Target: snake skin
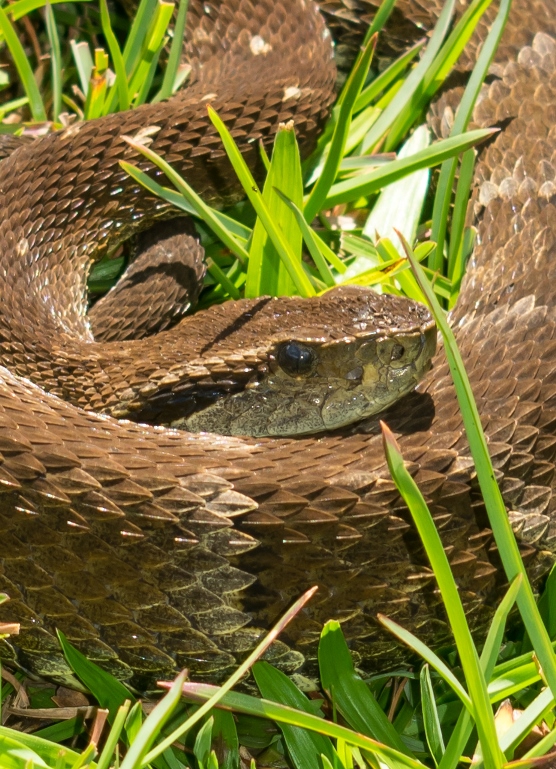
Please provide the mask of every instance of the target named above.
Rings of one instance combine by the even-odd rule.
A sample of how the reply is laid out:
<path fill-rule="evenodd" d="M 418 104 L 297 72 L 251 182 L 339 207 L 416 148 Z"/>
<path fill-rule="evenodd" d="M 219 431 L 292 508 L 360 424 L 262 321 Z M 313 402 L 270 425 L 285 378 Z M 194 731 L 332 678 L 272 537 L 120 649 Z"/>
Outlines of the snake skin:
<path fill-rule="evenodd" d="M 173 382 L 188 356 L 173 329 L 139 342 L 94 342 L 85 312 L 85 279 L 91 261 L 167 211 L 120 171 L 119 158 L 138 159 L 120 137 L 156 125 L 152 146 L 189 179 L 202 196 L 225 203 L 238 197 L 231 170 L 205 110 L 208 101 L 221 113 L 255 174 L 261 173 L 257 139 L 269 146 L 279 123 L 293 119 L 303 151 L 310 151 L 331 105 L 336 75 L 329 36 L 312 3 L 301 0 L 231 0 L 220 3 L 190 2 L 187 54 L 193 66 L 192 85 L 167 103 L 72 126 L 17 150 L 0 164 L 0 588 L 12 599 L 0 607 L 0 620 L 21 622 L 21 634 L 1 641 L 1 658 L 61 681 L 69 675 L 53 631 L 57 626 L 89 657 L 139 689 L 186 666 L 198 680 L 220 680 L 242 659 L 294 598 L 311 585 L 319 584 L 317 595 L 266 656 L 290 675 L 313 658 L 322 623 L 333 616 L 341 621 L 359 665 L 366 670 L 398 666 L 405 654 L 375 623 L 381 610 L 437 646 L 451 638 L 428 563 L 385 465 L 377 419 L 323 436 L 298 439 L 237 439 L 152 428 L 96 414 L 127 393 L 148 392 L 150 380 Z M 476 111 L 476 123 L 505 127 L 482 153 L 476 175 L 476 213 L 479 219 L 479 241 L 452 320 L 468 369 L 511 520 L 533 580 L 538 583 L 555 559 L 554 470 L 556 459 L 556 178 L 556 16 L 553 1 L 516 0 L 503 47 Z M 431 506 L 474 629 L 483 629 L 504 586 L 444 356 L 441 350 L 423 384 L 383 417 L 396 432 L 409 467 Z M 326 0 L 321 6 L 333 29 L 340 19 L 340 48 L 350 50 L 373 3 Z M 392 47 L 410 42 L 434 21 L 438 2 L 400 3 Z M 199 345 L 233 309 L 213 309 L 196 326 Z M 217 366 L 226 371 L 239 365 L 232 353 Z"/>

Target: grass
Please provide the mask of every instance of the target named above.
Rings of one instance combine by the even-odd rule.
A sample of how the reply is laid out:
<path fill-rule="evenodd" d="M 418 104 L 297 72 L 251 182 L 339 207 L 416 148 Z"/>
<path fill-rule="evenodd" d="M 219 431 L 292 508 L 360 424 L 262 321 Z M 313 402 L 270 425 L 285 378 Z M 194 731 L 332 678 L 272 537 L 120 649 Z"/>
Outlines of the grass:
<path fill-rule="evenodd" d="M 148 136 L 128 138 L 129 144 L 163 171 L 169 184 L 159 185 L 130 162 L 121 164 L 136 181 L 195 217 L 207 252 L 208 275 L 200 306 L 259 293 L 313 295 L 342 282 L 369 285 L 428 301 L 442 334 L 486 508 L 509 584 L 480 651 L 473 641 L 444 549 L 421 493 L 406 468 L 393 434 L 383 426 L 384 448 L 392 477 L 411 513 L 433 569 L 454 636 L 455 649 L 439 653 L 387 617 L 379 617 L 384 626 L 423 659 L 423 666 L 362 679 L 355 669 L 339 624 L 332 620 L 323 628 L 318 656 L 322 697 L 310 700 L 291 680 L 265 662 L 255 660 L 310 595 L 306 593 L 223 688 L 186 681 L 183 674 L 165 686 L 169 691 L 147 716 L 128 689 L 83 656 L 60 636 L 68 663 L 99 706 L 91 726 L 76 715 L 30 734 L 0 726 L 0 765 L 17 769 L 32 767 L 163 768 L 237 769 L 241 764 L 328 769 L 454 768 L 467 764 L 488 769 L 541 765 L 556 743 L 555 583 L 551 574 L 537 606 L 507 517 L 465 371 L 443 309 L 454 305 L 475 233 L 464 225 L 477 144 L 492 135 L 489 131 L 466 131 L 473 105 L 501 35 L 510 4 L 504 0 L 467 87 L 448 139 L 432 143 L 422 120 L 428 103 L 444 82 L 489 0 L 475 0 L 453 30 L 449 27 L 455 0 L 449 0 L 427 45 L 416 46 L 380 74 L 372 68 L 376 38 L 394 3 L 384 1 L 313 157 L 302 165 L 292 125 L 279 130 L 262 191 L 251 177 L 225 125 L 214 111 L 209 112 L 248 199 L 225 213 L 205 204 L 179 175 L 150 149 Z M 20 83 L 3 82 L 12 97 L 3 108 L 2 130 L 18 130 L 26 119 L 31 131 L 48 121 L 48 128 L 134 106 L 172 93 L 182 77 L 178 65 L 181 34 L 173 36 L 167 71 L 158 68 L 162 49 L 171 35 L 168 24 L 174 5 L 143 0 L 126 36 L 118 19 L 110 20 L 104 1 L 95 17 L 94 36 L 102 34 L 106 47 L 68 41 L 61 35 L 58 8 L 37 0 L 21 0 L 0 10 L 0 31 L 16 62 Z M 16 32 L 17 20 L 42 8 L 42 20 L 36 24 L 49 51 L 50 76 L 37 88 L 37 74 Z M 263 699 L 231 690 L 250 668 Z M 506 622 L 517 605 L 527 631 L 505 637 Z M 114 262 L 98 265 L 92 286 L 105 287 L 113 278 Z M 440 167 L 434 197 L 429 187 L 429 168 Z M 31 706 L 45 702 L 43 689 L 32 692 Z M 179 4 L 176 28 L 184 25 L 186 4 Z M 15 682 L 3 684 L 2 701 L 11 694 Z M 405 195 L 412 205 L 400 206 Z M 514 720 L 513 706 L 522 713 Z"/>

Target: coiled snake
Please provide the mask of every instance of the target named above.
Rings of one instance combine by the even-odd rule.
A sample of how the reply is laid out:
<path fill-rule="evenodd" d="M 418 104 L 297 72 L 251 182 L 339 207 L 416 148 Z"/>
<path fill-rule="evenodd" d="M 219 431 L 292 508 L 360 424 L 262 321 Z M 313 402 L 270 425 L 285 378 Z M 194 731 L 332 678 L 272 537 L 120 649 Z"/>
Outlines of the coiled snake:
<path fill-rule="evenodd" d="M 215 308 L 200 325 L 189 324 L 186 350 L 172 330 L 145 341 L 94 343 L 85 315 L 85 276 L 92 258 L 164 212 L 161 205 L 133 183 L 117 165 L 122 156 L 137 158 L 120 137 L 157 125 L 152 144 L 209 199 L 234 197 L 232 173 L 206 113 L 207 100 L 221 113 L 252 167 L 258 164 L 257 138 L 270 142 L 278 124 L 293 119 L 302 146 L 309 149 L 331 105 L 335 72 L 324 22 L 312 3 L 303 0 L 191 2 L 187 51 L 193 66 L 192 86 L 166 103 L 73 126 L 17 150 L 0 164 L 0 531 L 1 587 L 12 599 L 0 608 L 0 620 L 21 621 L 22 633 L 2 642 L 1 655 L 39 673 L 63 680 L 67 671 L 52 630 L 57 626 L 92 659 L 140 688 L 185 666 L 199 679 L 219 680 L 254 646 L 264 629 L 307 587 L 318 583 L 320 592 L 266 657 L 290 674 L 314 651 L 323 620 L 339 618 L 359 664 L 370 669 L 399 663 L 404 653 L 377 628 L 374 617 L 381 610 L 437 645 L 450 636 L 428 564 L 386 468 L 376 418 L 320 436 L 296 438 L 235 438 L 151 428 L 93 413 L 121 401 L 142 403 L 152 382 L 178 381 L 190 357 L 235 317 L 230 307 Z M 554 559 L 553 475 L 556 453 L 554 276 L 556 271 L 556 128 L 556 24 L 553 3 L 516 0 L 503 46 L 474 118 L 481 124 L 501 123 L 505 130 L 482 152 L 476 176 L 480 214 L 479 244 L 453 317 L 511 518 L 533 579 L 540 579 Z M 410 468 L 430 504 L 474 627 L 483 628 L 503 584 L 443 354 L 439 352 L 423 385 L 386 414 Z M 338 47 L 348 46 L 373 3 L 329 0 L 322 7 L 334 27 L 338 17 L 348 32 Z M 401 38 L 431 23 L 435 3 L 402 5 L 397 13 Z M 218 380 L 255 363 L 231 352 L 197 375 Z"/>

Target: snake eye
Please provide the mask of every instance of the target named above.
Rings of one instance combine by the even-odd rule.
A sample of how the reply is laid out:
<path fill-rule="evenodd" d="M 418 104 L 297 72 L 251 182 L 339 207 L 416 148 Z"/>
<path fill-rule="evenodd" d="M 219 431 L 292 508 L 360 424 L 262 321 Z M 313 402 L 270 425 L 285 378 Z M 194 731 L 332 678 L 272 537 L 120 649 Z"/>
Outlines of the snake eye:
<path fill-rule="evenodd" d="M 312 349 L 294 341 L 285 343 L 280 349 L 277 358 L 278 363 L 283 370 L 288 374 L 294 376 L 305 376 L 311 372 L 315 358 L 315 354 Z"/>
<path fill-rule="evenodd" d="M 391 355 L 391 361 L 395 361 L 401 359 L 405 352 L 405 348 L 399 344 L 394 344 L 392 348 Z"/>

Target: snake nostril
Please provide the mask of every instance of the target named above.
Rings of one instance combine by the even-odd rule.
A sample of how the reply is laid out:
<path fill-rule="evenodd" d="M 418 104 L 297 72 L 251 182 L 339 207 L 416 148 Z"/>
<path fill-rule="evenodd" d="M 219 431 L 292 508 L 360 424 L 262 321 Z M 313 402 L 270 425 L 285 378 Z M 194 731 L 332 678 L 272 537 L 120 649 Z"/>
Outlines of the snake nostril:
<path fill-rule="evenodd" d="M 345 376 L 346 380 L 351 380 L 353 381 L 361 379 L 363 374 L 363 369 L 360 365 L 348 372 Z"/>
<path fill-rule="evenodd" d="M 405 352 L 405 348 L 400 344 L 396 344 L 392 347 L 391 356 L 392 361 L 400 360 L 403 356 Z"/>

